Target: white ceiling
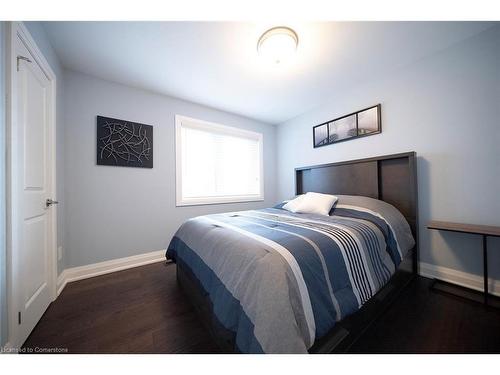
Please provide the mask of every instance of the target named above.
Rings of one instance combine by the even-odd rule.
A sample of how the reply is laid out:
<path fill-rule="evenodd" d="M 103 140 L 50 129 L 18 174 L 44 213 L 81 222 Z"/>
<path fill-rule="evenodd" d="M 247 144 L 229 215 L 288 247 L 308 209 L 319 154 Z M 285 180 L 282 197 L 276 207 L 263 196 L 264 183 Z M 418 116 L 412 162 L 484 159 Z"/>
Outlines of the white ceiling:
<path fill-rule="evenodd" d="M 283 122 L 319 105 L 338 90 L 396 69 L 443 49 L 490 27 L 493 23 L 479 22 L 352 22 L 288 23 L 299 35 L 299 45 L 295 60 L 285 65 L 270 65 L 260 59 L 256 51 L 257 41 L 262 32 L 274 25 L 253 23 L 227 22 L 43 22 L 44 26 L 63 65 L 67 68 L 109 80 L 176 97 L 274 124 Z"/>

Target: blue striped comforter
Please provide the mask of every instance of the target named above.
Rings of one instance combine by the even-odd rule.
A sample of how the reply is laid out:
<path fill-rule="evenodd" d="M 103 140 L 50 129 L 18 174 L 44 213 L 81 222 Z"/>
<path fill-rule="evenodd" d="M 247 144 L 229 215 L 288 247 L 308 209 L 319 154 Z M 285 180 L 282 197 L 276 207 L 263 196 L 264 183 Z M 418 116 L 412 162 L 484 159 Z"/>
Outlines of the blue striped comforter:
<path fill-rule="evenodd" d="M 406 243 L 402 246 L 397 229 L 401 224 L 393 224 L 378 212 L 361 207 L 339 204 L 332 216 L 294 214 L 279 208 L 275 208 L 202 216 L 187 221 L 177 231 L 167 250 L 167 256 L 190 270 L 212 302 L 215 316 L 223 327 L 234 334 L 234 350 L 246 353 L 306 353 L 314 342 L 328 333 L 338 321 L 356 311 L 388 281 L 411 244 Z"/>

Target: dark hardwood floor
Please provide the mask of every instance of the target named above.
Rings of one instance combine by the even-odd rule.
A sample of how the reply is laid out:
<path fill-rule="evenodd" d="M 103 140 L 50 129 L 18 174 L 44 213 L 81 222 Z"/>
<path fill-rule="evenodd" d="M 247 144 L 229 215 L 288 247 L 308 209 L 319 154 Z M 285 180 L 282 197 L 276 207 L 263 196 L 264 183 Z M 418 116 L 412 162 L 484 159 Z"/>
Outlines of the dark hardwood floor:
<path fill-rule="evenodd" d="M 67 348 L 70 353 L 219 353 L 218 349 L 176 283 L 175 265 L 158 263 L 71 283 L 67 285 L 57 300 L 53 302 L 23 346 L 27 348 Z M 431 280 L 420 277 L 407 288 L 383 316 L 366 331 L 349 351 L 355 353 L 500 353 L 500 309 L 486 308 L 475 302 L 429 290 Z"/>
<path fill-rule="evenodd" d="M 438 291 L 429 290 L 433 280 L 420 277 L 406 288 L 380 319 L 376 321 L 350 349 L 352 353 L 465 353 L 500 353 L 500 309 L 486 306 L 480 303 Z"/>
<path fill-rule="evenodd" d="M 209 334 L 197 319 L 196 313 L 177 286 L 175 268 L 174 264 L 155 263 L 151 265 L 144 266 L 71 283 L 67 285 L 56 301 L 52 303 L 25 343 L 26 347 L 57 347 L 68 348 L 69 353 L 213 353 L 218 351 Z"/>

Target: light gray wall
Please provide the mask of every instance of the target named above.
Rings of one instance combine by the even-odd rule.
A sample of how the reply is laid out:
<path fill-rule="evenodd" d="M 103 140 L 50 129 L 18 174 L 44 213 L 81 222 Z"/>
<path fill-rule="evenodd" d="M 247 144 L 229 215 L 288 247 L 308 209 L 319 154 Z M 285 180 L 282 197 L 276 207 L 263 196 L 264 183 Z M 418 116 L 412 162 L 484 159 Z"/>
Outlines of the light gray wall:
<path fill-rule="evenodd" d="M 65 71 L 65 135 L 66 235 L 66 264 L 69 268 L 158 250 L 165 249 L 178 226 L 188 218 L 205 214 L 270 206 L 275 203 L 275 127 L 246 118 L 165 96 L 155 94 L 106 81 L 76 72 Z M 226 125 L 262 132 L 264 137 L 265 202 L 181 207 L 175 207 L 175 190 L 174 117 L 176 113 Z M 101 166 L 96 166 L 96 115 L 114 117 L 154 125 L 154 169 Z"/>
<path fill-rule="evenodd" d="M 337 93 L 321 106 L 277 127 L 277 167 L 278 199 L 284 199 L 294 195 L 294 167 L 339 161 L 414 150 L 418 155 L 418 181 L 421 261 L 481 275 L 481 243 L 479 238 L 464 234 L 431 232 L 424 227 L 429 219 L 500 225 L 500 54 L 500 27 L 497 26 L 435 55 L 384 77 L 377 77 L 362 85 Z M 382 103 L 382 134 L 332 145 L 316 149 L 312 149 L 312 126 L 377 103 Z M 500 251 L 490 251 L 490 261 L 492 276 L 500 280 Z M 499 239 L 490 239 L 491 248 L 497 250 L 500 246 Z"/>
<path fill-rule="evenodd" d="M 64 253 L 65 245 L 64 237 L 65 213 L 65 204 L 64 183 L 65 179 L 64 172 L 64 115 L 63 117 L 65 103 L 64 88 L 64 70 L 54 50 L 51 45 L 47 35 L 41 22 L 24 22 L 25 25 L 54 72 L 56 76 L 56 157 L 56 176 L 57 180 L 56 191 L 57 199 L 60 203 L 57 207 L 57 241 L 58 247 L 61 246 L 63 250 L 62 259 L 58 261 L 58 272 L 59 274 L 65 269 L 65 257 Z"/>
<path fill-rule="evenodd" d="M 0 346 L 4 345 L 8 339 L 7 334 L 8 323 L 7 310 L 6 270 L 6 243 L 5 220 L 5 213 L 6 211 L 5 202 L 5 125 L 6 115 L 5 110 L 6 106 L 5 85 L 5 36 L 5 22 L 0 22 Z"/>

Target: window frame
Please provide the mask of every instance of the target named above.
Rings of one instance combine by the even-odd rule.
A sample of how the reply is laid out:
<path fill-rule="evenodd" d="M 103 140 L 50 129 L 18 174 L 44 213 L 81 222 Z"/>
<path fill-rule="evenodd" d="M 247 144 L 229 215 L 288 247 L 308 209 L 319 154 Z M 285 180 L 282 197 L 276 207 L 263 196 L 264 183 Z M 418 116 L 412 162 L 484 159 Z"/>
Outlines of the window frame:
<path fill-rule="evenodd" d="M 251 131 L 193 118 L 181 115 L 175 115 L 175 135 L 176 195 L 176 207 L 184 206 L 205 205 L 231 203 L 238 203 L 264 201 L 264 168 L 263 155 L 264 151 L 263 134 Z M 258 141 L 259 147 L 260 185 L 260 194 L 235 195 L 227 196 L 217 196 L 190 198 L 183 198 L 182 193 L 182 131 L 183 123 L 192 128 L 214 132 L 221 134 L 252 139 Z"/>

